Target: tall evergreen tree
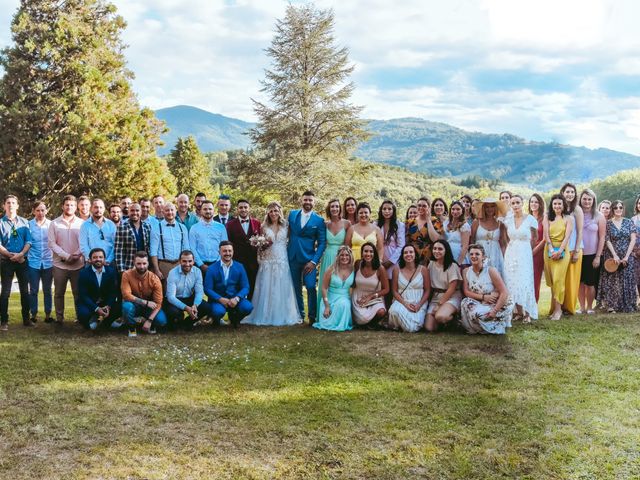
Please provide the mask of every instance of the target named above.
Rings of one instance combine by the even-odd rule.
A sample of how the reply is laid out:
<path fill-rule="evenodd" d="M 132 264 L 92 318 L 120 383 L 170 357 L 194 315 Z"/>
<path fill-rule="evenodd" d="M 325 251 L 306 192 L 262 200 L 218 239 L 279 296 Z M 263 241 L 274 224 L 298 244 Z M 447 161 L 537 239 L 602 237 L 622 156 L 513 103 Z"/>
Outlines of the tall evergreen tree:
<path fill-rule="evenodd" d="M 266 51 L 272 62 L 272 68 L 266 71 L 261 90 L 268 95 L 269 104 L 253 100 L 258 122 L 250 134 L 255 145 L 262 153 L 257 161 L 246 158 L 235 163 L 235 167 L 251 164 L 257 171 L 236 171 L 238 175 L 258 176 L 268 189 L 280 190 L 284 196 L 291 193 L 290 188 L 278 187 L 282 184 L 314 187 L 338 176 L 344 179 L 355 175 L 355 163 L 347 160 L 360 142 L 368 138 L 365 122 L 357 117 L 363 108 L 349 103 L 355 85 L 348 79 L 354 68 L 348 62 L 348 49 L 336 47 L 334 35 L 334 16 L 332 10 L 319 10 L 311 4 L 299 6 L 288 5 L 284 19 L 276 22 L 276 32 L 270 47 Z M 341 184 L 331 183 L 339 189 Z"/>
<path fill-rule="evenodd" d="M 56 203 L 62 195 L 72 192 L 115 198 L 119 194 L 139 195 L 157 193 L 174 194 L 175 184 L 164 161 L 157 157 L 155 150 L 164 127 L 149 109 L 141 109 L 131 87 L 132 72 L 127 69 L 123 53 L 125 46 L 119 37 L 126 24 L 116 12 L 115 6 L 103 0 L 22 0 L 12 23 L 13 45 L 1 51 L 0 63 L 6 73 L 0 81 L 0 167 L 3 172 L 0 187 L 4 192 L 14 192 L 24 200 L 41 199 Z"/>
<path fill-rule="evenodd" d="M 209 163 L 206 158 L 201 152 L 194 137 L 189 135 L 187 138 L 179 138 L 174 149 L 171 152 L 168 163 L 171 172 L 176 180 L 177 188 L 179 193 L 186 193 L 192 200 L 198 192 L 205 193 L 210 198 L 214 192 L 214 188 L 210 182 L 211 174 L 211 169 Z"/>

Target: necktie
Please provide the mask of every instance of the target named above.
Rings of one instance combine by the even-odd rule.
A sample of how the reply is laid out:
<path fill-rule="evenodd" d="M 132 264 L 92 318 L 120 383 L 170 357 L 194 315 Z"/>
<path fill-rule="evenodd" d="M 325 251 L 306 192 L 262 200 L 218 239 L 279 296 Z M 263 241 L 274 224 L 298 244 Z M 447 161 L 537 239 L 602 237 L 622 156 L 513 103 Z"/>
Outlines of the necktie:
<path fill-rule="evenodd" d="M 167 227 L 175 227 L 175 224 L 167 224 Z"/>
<path fill-rule="evenodd" d="M 222 224 L 225 225 L 227 220 L 226 218 L 222 217 L 220 219 Z"/>
<path fill-rule="evenodd" d="M 247 220 L 241 220 L 241 224 L 249 223 L 249 222 L 248 218 Z"/>

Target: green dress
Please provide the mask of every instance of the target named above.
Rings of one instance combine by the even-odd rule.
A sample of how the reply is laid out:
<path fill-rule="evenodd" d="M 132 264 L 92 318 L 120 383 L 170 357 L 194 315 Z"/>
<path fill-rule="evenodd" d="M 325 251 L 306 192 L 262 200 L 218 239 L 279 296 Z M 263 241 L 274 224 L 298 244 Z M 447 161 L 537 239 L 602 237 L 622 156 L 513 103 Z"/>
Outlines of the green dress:
<path fill-rule="evenodd" d="M 317 306 L 317 315 L 320 316 L 324 310 L 324 304 L 322 300 L 321 289 L 324 274 L 329 267 L 332 266 L 335 261 L 339 247 L 344 244 L 344 240 L 346 235 L 346 229 L 342 229 L 335 235 L 328 229 L 326 229 L 326 246 L 320 266 L 319 277 L 319 283 L 320 283 Z"/>
<path fill-rule="evenodd" d="M 328 318 L 323 317 L 324 308 L 318 312 L 318 319 L 313 325 L 314 328 L 325 330 L 340 331 L 352 330 L 352 318 L 350 289 L 354 282 L 354 272 L 352 272 L 344 281 L 335 273 L 332 274 L 328 291 L 328 302 L 330 306 L 331 313 Z"/>

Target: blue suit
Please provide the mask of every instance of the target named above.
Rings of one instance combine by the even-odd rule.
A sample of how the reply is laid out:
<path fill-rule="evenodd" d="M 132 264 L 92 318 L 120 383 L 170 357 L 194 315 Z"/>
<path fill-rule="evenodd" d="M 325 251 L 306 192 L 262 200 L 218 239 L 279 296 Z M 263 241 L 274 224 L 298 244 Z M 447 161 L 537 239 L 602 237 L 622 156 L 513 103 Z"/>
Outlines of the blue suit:
<path fill-rule="evenodd" d="M 104 266 L 100 286 L 98 286 L 97 278 L 95 273 L 90 265 L 82 269 L 79 275 L 78 286 L 78 300 L 77 305 L 78 319 L 81 324 L 88 328 L 95 314 L 95 310 L 99 307 L 110 306 L 110 312 L 109 318 L 104 320 L 107 325 L 120 316 L 116 302 L 118 293 L 116 279 L 116 271 L 110 266 Z"/>
<path fill-rule="evenodd" d="M 211 311 L 214 318 L 214 324 L 218 324 L 220 319 L 227 313 L 227 307 L 218 302 L 222 298 L 230 299 L 239 296 L 240 300 L 234 308 L 229 309 L 229 318 L 234 326 L 237 326 L 241 320 L 253 310 L 253 306 L 246 298 L 250 290 L 250 286 L 247 274 L 244 267 L 241 263 L 234 260 L 230 268 L 227 280 L 224 279 L 224 273 L 221 260 L 218 260 L 208 267 L 204 281 L 204 292 L 208 297 L 208 301 L 211 306 Z"/>
<path fill-rule="evenodd" d="M 302 294 L 302 281 L 307 289 L 307 297 L 309 309 L 309 320 L 312 324 L 316 318 L 317 303 L 316 284 L 316 268 L 303 276 L 303 270 L 306 264 L 310 261 L 318 265 L 326 247 L 326 229 L 324 220 L 313 211 L 304 228 L 301 227 L 301 210 L 292 210 L 288 216 L 289 229 L 288 258 L 300 316 L 304 319 L 304 304 Z"/>

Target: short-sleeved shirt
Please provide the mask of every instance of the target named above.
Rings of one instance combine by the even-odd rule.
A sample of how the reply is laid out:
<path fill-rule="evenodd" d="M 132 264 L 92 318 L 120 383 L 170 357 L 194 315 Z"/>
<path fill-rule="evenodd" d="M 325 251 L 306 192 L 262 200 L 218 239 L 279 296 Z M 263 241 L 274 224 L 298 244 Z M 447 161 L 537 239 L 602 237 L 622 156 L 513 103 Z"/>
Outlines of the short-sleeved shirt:
<path fill-rule="evenodd" d="M 32 241 L 28 222 L 25 218 L 17 216 L 15 220 L 11 221 L 5 214 L 0 220 L 0 241 L 3 247 L 12 253 L 20 253 L 27 244 L 31 245 Z"/>

